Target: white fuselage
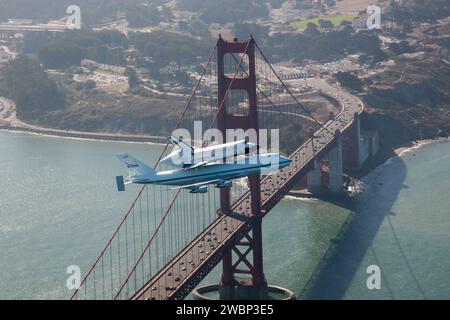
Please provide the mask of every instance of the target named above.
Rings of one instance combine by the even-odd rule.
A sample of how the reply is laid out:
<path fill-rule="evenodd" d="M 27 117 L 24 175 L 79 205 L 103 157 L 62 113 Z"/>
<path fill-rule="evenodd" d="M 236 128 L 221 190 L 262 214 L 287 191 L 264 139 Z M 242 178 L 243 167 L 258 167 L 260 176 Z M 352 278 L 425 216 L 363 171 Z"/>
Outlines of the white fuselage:
<path fill-rule="evenodd" d="M 246 157 L 242 160 L 237 161 L 233 163 L 210 163 L 200 167 L 192 169 L 178 169 L 159 172 L 153 174 L 131 177 L 128 181 L 139 184 L 152 184 L 176 186 L 189 185 L 214 180 L 220 180 L 227 181 L 244 177 L 260 174 L 261 172 L 266 173 L 272 172 L 288 166 L 291 162 L 288 158 L 274 154 L 261 155 Z"/>
<path fill-rule="evenodd" d="M 198 148 L 192 149 L 179 147 L 161 160 L 161 164 L 177 167 L 188 167 L 203 162 L 213 162 L 250 153 L 257 150 L 257 145 L 244 140 L 218 145 L 214 145 L 203 148 Z"/>

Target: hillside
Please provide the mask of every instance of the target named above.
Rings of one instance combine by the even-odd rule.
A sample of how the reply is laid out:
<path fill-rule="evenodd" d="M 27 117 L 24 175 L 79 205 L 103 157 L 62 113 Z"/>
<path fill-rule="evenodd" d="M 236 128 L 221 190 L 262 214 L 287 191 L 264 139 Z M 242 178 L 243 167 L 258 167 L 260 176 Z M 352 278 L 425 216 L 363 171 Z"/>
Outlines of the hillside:
<path fill-rule="evenodd" d="M 365 99 L 372 111 L 390 116 L 403 124 L 414 138 L 420 138 L 431 137 L 443 132 L 450 133 L 450 67 L 448 47 L 442 46 L 439 42 L 443 39 L 434 39 L 426 34 L 421 34 L 420 40 L 410 39 L 408 52 L 394 56 L 388 60 L 376 66 L 376 74 L 366 78 Z M 448 25 L 438 28 L 440 30 L 448 30 Z"/>

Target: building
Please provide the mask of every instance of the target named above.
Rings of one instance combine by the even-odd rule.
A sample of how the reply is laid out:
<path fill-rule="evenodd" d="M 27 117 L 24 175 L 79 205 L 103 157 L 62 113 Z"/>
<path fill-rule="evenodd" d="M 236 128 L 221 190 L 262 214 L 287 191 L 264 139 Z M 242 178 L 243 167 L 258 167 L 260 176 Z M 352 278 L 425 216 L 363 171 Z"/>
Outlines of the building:
<path fill-rule="evenodd" d="M 99 63 L 95 61 L 87 59 L 85 59 L 81 61 L 81 66 L 88 69 L 99 69 L 116 73 L 123 74 L 125 73 L 126 69 L 125 67 L 112 65 L 102 64 Z"/>

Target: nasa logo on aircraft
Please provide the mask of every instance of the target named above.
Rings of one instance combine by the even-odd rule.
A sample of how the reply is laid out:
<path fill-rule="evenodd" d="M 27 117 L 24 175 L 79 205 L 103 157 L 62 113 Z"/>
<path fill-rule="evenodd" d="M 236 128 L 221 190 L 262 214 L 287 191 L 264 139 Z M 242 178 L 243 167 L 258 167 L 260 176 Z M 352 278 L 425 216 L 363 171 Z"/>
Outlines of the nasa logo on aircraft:
<path fill-rule="evenodd" d="M 137 164 L 131 164 L 127 163 L 127 168 L 130 168 L 128 169 L 133 168 L 137 168 L 140 166 Z"/>

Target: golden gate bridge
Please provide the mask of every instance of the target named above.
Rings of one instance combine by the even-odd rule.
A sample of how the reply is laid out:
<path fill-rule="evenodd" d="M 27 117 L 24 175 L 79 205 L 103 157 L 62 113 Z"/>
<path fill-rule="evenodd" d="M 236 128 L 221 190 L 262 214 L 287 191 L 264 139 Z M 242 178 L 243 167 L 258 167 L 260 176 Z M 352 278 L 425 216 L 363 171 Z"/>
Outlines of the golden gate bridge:
<path fill-rule="evenodd" d="M 195 120 L 224 132 L 228 129 L 279 129 L 280 152 L 290 155 L 293 164 L 272 175 L 249 177 L 247 183 L 236 183 L 232 189 L 209 190 L 206 194 L 191 194 L 185 190 L 172 190 L 166 186 L 147 185 L 142 188 L 81 282 L 80 288 L 72 292 L 71 299 L 131 299 L 164 300 L 185 299 L 221 261 L 223 268 L 219 288 L 220 299 L 268 299 L 270 288 L 264 276 L 263 259 L 262 220 L 301 178 L 320 169 L 321 161 L 331 154 L 338 159 L 337 168 L 357 164 L 360 140 L 359 133 L 359 115 L 364 107 L 359 100 L 349 101 L 341 106 L 341 112 L 325 123 L 318 121 L 311 110 L 302 104 L 278 75 L 254 39 L 227 41 L 219 37 L 190 96 L 187 100 L 174 129 L 183 128 L 193 131 Z M 330 183 L 342 187 L 342 168 L 329 176 Z M 154 168 L 161 170 L 165 169 L 159 161 L 170 151 L 167 143 Z M 212 141 L 202 141 L 206 144 Z"/>

